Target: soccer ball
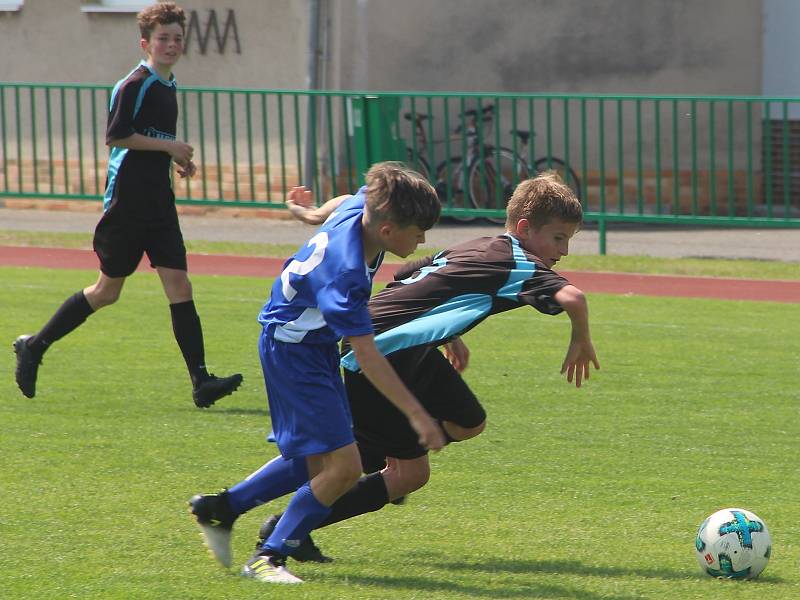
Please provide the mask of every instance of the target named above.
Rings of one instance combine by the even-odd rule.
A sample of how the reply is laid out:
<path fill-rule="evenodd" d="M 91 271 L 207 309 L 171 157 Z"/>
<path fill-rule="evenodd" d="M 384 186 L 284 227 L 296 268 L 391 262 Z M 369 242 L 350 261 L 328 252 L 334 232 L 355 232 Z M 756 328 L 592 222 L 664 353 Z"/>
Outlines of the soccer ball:
<path fill-rule="evenodd" d="M 720 578 L 749 579 L 757 577 L 765 568 L 771 555 L 771 538 L 765 522 L 759 517 L 748 510 L 737 508 L 727 508 L 713 513 L 701 523 L 695 541 L 696 556 L 701 570 L 707 575 Z"/>

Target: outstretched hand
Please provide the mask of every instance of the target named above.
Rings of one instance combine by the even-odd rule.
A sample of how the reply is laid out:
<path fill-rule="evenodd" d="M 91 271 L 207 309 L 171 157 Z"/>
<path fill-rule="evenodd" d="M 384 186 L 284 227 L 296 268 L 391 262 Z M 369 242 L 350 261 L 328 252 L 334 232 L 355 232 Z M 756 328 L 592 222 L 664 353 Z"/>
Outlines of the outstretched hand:
<path fill-rule="evenodd" d="M 303 186 L 298 186 L 291 189 L 287 197 L 285 204 L 292 216 L 301 221 L 305 222 L 309 222 L 309 211 L 314 207 L 314 200 L 312 191 Z"/>
<path fill-rule="evenodd" d="M 594 365 L 595 370 L 601 368 L 594 349 L 590 340 L 572 340 L 570 344 L 560 372 L 562 374 L 566 373 L 567 379 L 570 384 L 574 381 L 577 388 L 581 387 L 583 380 L 588 380 L 590 375 L 590 365 Z"/>
<path fill-rule="evenodd" d="M 296 186 L 291 189 L 287 197 L 286 204 L 290 207 L 309 209 L 309 208 L 313 207 L 314 200 L 312 191 L 303 186 Z"/>

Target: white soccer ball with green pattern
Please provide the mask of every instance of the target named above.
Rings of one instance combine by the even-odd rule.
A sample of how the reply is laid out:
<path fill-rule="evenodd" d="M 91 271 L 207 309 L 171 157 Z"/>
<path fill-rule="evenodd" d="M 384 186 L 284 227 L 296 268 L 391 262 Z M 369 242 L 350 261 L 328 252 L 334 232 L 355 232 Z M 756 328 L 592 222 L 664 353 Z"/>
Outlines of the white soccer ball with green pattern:
<path fill-rule="evenodd" d="M 765 568 L 770 558 L 772 543 L 768 529 L 764 521 L 751 511 L 739 508 L 727 508 L 716 512 L 703 521 L 698 530 L 695 543 L 696 556 L 702 572 L 713 577 L 739 579 L 751 579 L 757 577 Z"/>

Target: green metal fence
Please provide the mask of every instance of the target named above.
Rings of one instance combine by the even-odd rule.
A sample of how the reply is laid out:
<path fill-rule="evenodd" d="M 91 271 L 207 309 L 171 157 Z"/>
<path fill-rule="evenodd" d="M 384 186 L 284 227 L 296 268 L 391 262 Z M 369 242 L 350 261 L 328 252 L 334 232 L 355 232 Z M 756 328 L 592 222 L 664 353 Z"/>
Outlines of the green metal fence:
<path fill-rule="evenodd" d="M 508 196 L 518 181 L 542 169 L 556 169 L 578 193 L 585 208 L 587 221 L 597 221 L 603 234 L 608 222 L 634 222 L 723 226 L 800 227 L 800 99 L 751 97 L 387 93 L 185 88 L 179 90 L 179 137 L 194 145 L 198 174 L 193 180 L 176 180 L 176 194 L 180 203 L 243 207 L 282 207 L 289 188 L 301 183 L 312 186 L 319 200 L 356 189 L 367 166 L 375 160 L 394 159 L 410 162 L 436 185 L 447 216 L 466 221 L 484 217 L 501 221 Z M 0 197 L 101 200 L 108 152 L 103 143 L 110 86 L 0 83 Z"/>

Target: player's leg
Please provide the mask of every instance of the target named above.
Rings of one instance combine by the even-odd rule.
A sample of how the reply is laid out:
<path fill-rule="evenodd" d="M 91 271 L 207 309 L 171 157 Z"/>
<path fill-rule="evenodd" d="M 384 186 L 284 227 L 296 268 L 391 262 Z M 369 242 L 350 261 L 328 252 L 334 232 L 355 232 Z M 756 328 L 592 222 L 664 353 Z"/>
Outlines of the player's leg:
<path fill-rule="evenodd" d="M 208 547 L 216 559 L 228 568 L 232 561 L 230 540 L 234 523 L 238 517 L 255 507 L 297 490 L 309 477 L 305 459 L 301 456 L 289 460 L 279 455 L 240 482 L 218 494 L 197 494 L 189 500 L 190 511 L 195 517 L 202 531 Z"/>
<path fill-rule="evenodd" d="M 193 399 L 198 408 L 206 408 L 212 405 L 219 399 L 234 392 L 242 382 L 241 373 L 226 377 L 219 377 L 208 373 L 205 363 L 205 355 L 202 325 L 193 300 L 191 283 L 186 270 L 157 266 L 157 270 L 169 303 L 174 335 L 185 361 L 193 387 Z"/>
<path fill-rule="evenodd" d="M 256 554 L 244 567 L 243 574 L 265 581 L 276 581 L 277 569 L 284 568 L 286 558 L 294 553 L 305 538 L 331 511 L 330 506 L 356 482 L 361 472 L 361 465 L 351 426 L 351 416 L 343 383 L 340 376 L 338 348 L 334 344 L 322 346 L 280 343 L 263 334 L 260 349 L 268 393 L 275 440 L 284 456 L 306 456 L 310 480 L 299 487 L 271 534 L 259 547 Z"/>
<path fill-rule="evenodd" d="M 418 444 L 417 436 L 405 417 L 371 385 L 364 375 L 345 371 L 345 382 L 353 418 L 354 428 L 365 464 L 380 464 L 380 455 L 389 456 L 384 470 L 361 477 L 357 484 L 334 503 L 330 514 L 317 528 L 369 512 L 380 510 L 383 506 L 423 487 L 429 479 L 430 469 L 426 450 Z M 445 432 L 448 443 L 465 440 L 477 435 L 484 429 L 486 414 L 477 399 L 458 373 L 440 352 L 433 350 L 424 353 L 422 357 L 414 352 L 398 353 L 390 356 L 390 362 L 429 413 L 440 422 Z M 321 553 L 309 538 L 305 550 Z"/>
<path fill-rule="evenodd" d="M 39 366 L 44 354 L 51 345 L 81 325 L 95 311 L 117 301 L 126 277 L 134 272 L 143 253 L 142 246 L 135 231 L 118 224 L 113 215 L 105 213 L 96 227 L 93 245 L 100 262 L 100 274 L 96 283 L 74 294 L 66 299 L 41 330 L 35 334 L 18 336 L 13 345 L 17 360 L 15 376 L 18 385 L 25 397 L 34 398 Z"/>
<path fill-rule="evenodd" d="M 271 533 L 260 545 L 256 553 L 244 566 L 243 574 L 267 582 L 300 582 L 285 569 L 286 557 L 295 554 L 303 541 L 307 539 L 311 531 L 331 513 L 330 506 L 346 491 L 353 486 L 360 473 L 360 460 L 355 442 L 327 453 L 307 457 L 307 463 L 312 479 L 300 487 L 290 501 L 284 513 L 278 519 Z"/>
<path fill-rule="evenodd" d="M 236 374 L 226 377 L 218 377 L 208 373 L 205 363 L 204 341 L 201 322 L 193 300 L 192 286 L 187 273 L 186 250 L 178 221 L 175 211 L 161 222 L 148 228 L 145 249 L 152 267 L 156 269 L 169 302 L 174 334 L 187 366 L 193 388 L 193 400 L 198 408 L 208 408 L 221 398 L 234 392 L 242 384 L 242 374 Z"/>

